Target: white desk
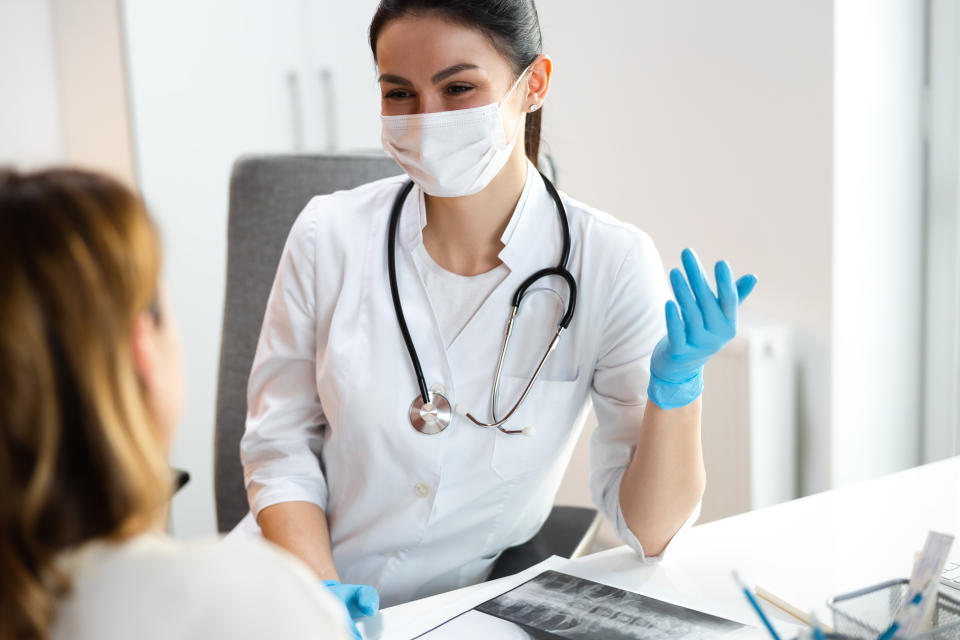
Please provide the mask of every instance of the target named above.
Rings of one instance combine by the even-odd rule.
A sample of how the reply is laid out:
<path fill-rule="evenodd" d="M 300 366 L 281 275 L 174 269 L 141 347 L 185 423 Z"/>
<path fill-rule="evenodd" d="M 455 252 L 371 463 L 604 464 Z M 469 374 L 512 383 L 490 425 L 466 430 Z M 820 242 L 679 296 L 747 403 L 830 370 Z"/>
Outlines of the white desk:
<path fill-rule="evenodd" d="M 740 571 L 744 577 L 805 609 L 814 608 L 827 619 L 824 603 L 829 597 L 891 578 L 909 576 L 915 551 L 920 550 L 929 529 L 960 535 L 960 456 L 873 480 L 691 528 L 672 542 L 661 564 L 644 567 L 626 546 L 580 558 L 577 562 L 585 578 L 596 572 L 608 584 L 733 619 L 756 622 L 744 599 L 734 587 L 730 575 L 732 568 Z M 382 614 L 382 629 L 405 627 L 410 621 L 452 603 L 465 594 L 482 587 L 478 585 L 385 609 Z M 954 548 L 953 557 L 960 557 L 960 548 Z"/>

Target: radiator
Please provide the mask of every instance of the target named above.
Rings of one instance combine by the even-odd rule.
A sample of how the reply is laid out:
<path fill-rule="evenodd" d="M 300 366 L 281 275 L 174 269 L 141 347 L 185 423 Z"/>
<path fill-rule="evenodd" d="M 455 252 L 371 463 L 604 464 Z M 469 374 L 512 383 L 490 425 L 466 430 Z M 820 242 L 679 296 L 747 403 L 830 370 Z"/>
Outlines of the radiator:
<path fill-rule="evenodd" d="M 797 433 L 798 364 L 789 325 L 746 320 L 739 335 L 706 365 L 702 435 L 707 484 L 701 516 L 698 522 L 702 523 L 785 501 L 797 497 L 799 484 Z"/>

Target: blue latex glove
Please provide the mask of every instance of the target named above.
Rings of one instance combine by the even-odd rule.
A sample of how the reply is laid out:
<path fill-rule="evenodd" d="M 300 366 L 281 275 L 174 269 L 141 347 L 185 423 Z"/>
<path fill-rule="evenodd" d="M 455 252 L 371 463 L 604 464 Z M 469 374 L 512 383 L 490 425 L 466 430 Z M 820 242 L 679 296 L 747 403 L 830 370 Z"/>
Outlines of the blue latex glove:
<path fill-rule="evenodd" d="M 750 274 L 742 277 L 734 283 L 730 267 L 725 260 L 716 263 L 715 274 L 718 296 L 713 295 L 696 255 L 689 247 L 682 252 L 682 261 L 687 278 L 676 268 L 671 271 L 670 280 L 676 299 L 668 301 L 665 307 L 667 334 L 655 347 L 651 361 L 651 379 L 648 388 L 648 397 L 662 409 L 671 409 L 684 406 L 696 400 L 703 391 L 703 364 L 736 335 L 739 305 L 749 296 L 757 282 L 757 276 Z"/>
<path fill-rule="evenodd" d="M 372 586 L 344 584 L 334 580 L 326 580 L 321 582 L 344 605 L 352 619 L 376 615 L 379 608 L 379 594 Z M 352 625 L 352 634 L 359 640 L 361 636 L 356 625 Z"/>

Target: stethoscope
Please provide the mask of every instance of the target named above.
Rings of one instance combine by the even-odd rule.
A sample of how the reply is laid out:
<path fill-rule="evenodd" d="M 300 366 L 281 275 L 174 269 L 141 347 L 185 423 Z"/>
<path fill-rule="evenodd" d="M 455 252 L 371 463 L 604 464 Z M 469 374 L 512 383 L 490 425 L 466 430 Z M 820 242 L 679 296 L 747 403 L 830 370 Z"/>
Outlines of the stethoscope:
<path fill-rule="evenodd" d="M 556 348 L 562 333 L 570 324 L 575 310 L 577 289 L 575 279 L 566 267 L 570 249 L 570 235 L 566 211 L 559 194 L 549 179 L 541 173 L 545 186 L 556 204 L 563 234 L 563 248 L 558 266 L 545 268 L 534 273 L 521 283 L 513 295 L 512 312 L 508 321 L 498 363 L 491 401 L 491 414 L 493 422 L 483 422 L 458 406 L 457 411 L 477 426 L 495 428 L 508 435 L 532 435 L 532 428 L 508 429 L 503 426 L 517 410 L 527 396 L 549 356 Z M 514 322 L 525 293 L 537 280 L 549 276 L 560 276 L 566 281 L 569 289 L 569 301 L 552 340 L 520 397 L 509 412 L 503 418 L 497 419 L 497 408 L 501 373 Z M 408 414 L 412 426 L 420 433 L 430 435 L 441 433 L 450 423 L 454 413 L 449 401 L 439 388 L 428 389 L 417 354 L 404 315 L 398 289 L 395 259 L 395 247 L 398 223 L 403 205 L 414 183 L 409 180 L 403 187 L 394 201 L 389 224 L 387 249 L 390 286 L 397 319 L 417 380 L 420 394 L 411 403 Z"/>

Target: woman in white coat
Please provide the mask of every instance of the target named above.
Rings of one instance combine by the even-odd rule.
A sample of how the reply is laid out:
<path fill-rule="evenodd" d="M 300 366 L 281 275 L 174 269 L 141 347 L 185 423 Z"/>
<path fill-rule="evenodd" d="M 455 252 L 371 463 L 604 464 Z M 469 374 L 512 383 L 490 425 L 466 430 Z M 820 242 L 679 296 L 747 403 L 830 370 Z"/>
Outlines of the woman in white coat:
<path fill-rule="evenodd" d="M 757 281 L 752 275 L 734 282 L 726 262 L 716 267 L 717 295 L 711 291 L 692 251 L 682 256 L 686 273 L 671 272 L 674 302 L 657 252 L 646 233 L 564 195 L 556 197 L 537 169 L 541 112 L 550 84 L 552 61 L 542 53 L 538 20 L 532 0 L 383 0 L 369 32 L 382 90 L 383 143 L 407 174 L 310 200 L 290 233 L 271 294 L 249 383 L 248 418 L 241 452 L 252 515 L 265 537 L 297 554 L 342 597 L 357 617 L 376 609 L 375 589 L 387 606 L 484 580 L 501 551 L 530 539 L 544 522 L 591 400 L 600 423 L 591 446 L 591 495 L 622 537 L 643 560 L 656 560 L 680 528 L 694 519 L 705 483 L 700 441 L 702 364 L 736 333 L 737 308 Z M 536 271 L 562 263 L 565 220 L 570 236 L 566 267 L 577 285 L 574 314 L 525 399 L 500 429 L 476 425 L 504 418 L 519 399 L 570 305 L 573 291 L 563 276 L 539 278 L 524 296 L 504 361 L 497 407 L 490 406 L 505 328 L 517 287 Z M 424 399 L 443 415 L 445 397 L 456 409 L 445 429 Z M 390 264 L 395 264 L 398 309 L 393 303 Z M 399 321 L 405 322 L 411 345 L 407 345 Z M 389 224 L 397 201 L 397 229 Z"/>

